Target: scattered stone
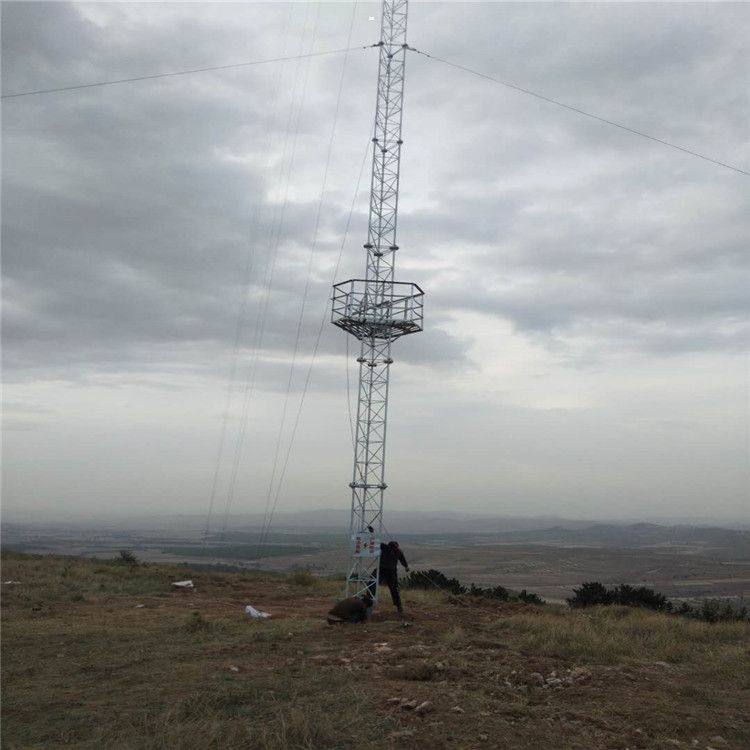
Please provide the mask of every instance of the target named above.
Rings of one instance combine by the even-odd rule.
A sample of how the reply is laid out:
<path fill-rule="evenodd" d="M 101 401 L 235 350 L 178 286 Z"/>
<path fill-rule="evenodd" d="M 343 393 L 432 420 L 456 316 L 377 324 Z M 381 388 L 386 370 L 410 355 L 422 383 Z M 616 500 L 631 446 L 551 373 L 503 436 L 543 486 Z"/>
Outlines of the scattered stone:
<path fill-rule="evenodd" d="M 479 737 L 480 741 L 487 741 L 489 738 L 487 734 L 479 734 Z"/>
<path fill-rule="evenodd" d="M 529 683 L 533 684 L 540 685 L 540 686 L 545 684 L 545 678 L 541 673 L 537 672 L 533 672 L 528 675 L 528 679 Z"/>
<path fill-rule="evenodd" d="M 137 604 L 136 603 L 135 608 L 145 608 L 145 605 L 143 604 Z"/>
<path fill-rule="evenodd" d="M 412 710 L 416 709 L 419 704 L 418 701 L 403 699 L 400 704 L 400 708 L 403 710 Z"/>
<path fill-rule="evenodd" d="M 457 705 L 451 708 L 451 712 L 462 714 L 466 712 L 464 709 Z"/>
<path fill-rule="evenodd" d="M 583 667 L 578 667 L 571 670 L 570 675 L 574 682 L 579 683 L 583 683 L 587 682 L 591 680 L 593 675 L 590 670 Z"/>
<path fill-rule="evenodd" d="M 436 670 L 440 671 L 444 671 L 446 667 L 444 663 L 442 662 L 436 662 L 435 667 Z"/>
<path fill-rule="evenodd" d="M 387 700 L 388 705 L 389 704 L 394 705 L 400 704 L 402 700 L 400 697 L 392 697 Z"/>
<path fill-rule="evenodd" d="M 669 745 L 669 746 L 678 748 L 682 747 L 682 743 L 678 740 L 674 739 L 667 739 L 666 741 L 665 739 L 665 744 Z"/>
<path fill-rule="evenodd" d="M 377 653 L 389 653 L 393 651 L 393 649 L 387 645 L 383 644 L 376 647 L 376 649 L 375 649 Z"/>
<path fill-rule="evenodd" d="M 726 745 L 727 741 L 720 735 L 716 735 L 709 738 L 709 742 L 710 742 L 714 745 Z"/>
<path fill-rule="evenodd" d="M 239 667 L 235 665 L 231 665 L 229 668 L 230 671 L 236 673 L 240 672 L 240 668 Z"/>
<path fill-rule="evenodd" d="M 432 712 L 433 708 L 431 701 L 425 701 L 416 707 L 416 713 L 422 717 L 428 713 Z"/>
<path fill-rule="evenodd" d="M 549 686 L 554 687 L 561 687 L 563 683 L 562 684 L 562 680 L 556 677 L 551 677 L 546 680 L 546 684 Z"/>

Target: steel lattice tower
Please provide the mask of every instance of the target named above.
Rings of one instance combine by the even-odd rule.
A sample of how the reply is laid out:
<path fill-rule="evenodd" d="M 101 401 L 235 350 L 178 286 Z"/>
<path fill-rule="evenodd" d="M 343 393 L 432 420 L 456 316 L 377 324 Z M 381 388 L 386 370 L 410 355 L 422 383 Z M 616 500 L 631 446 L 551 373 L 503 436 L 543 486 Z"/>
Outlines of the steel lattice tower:
<path fill-rule="evenodd" d="M 374 130 L 368 237 L 364 247 L 367 253 L 365 277 L 334 284 L 332 322 L 360 340 L 358 401 L 353 476 L 351 484 L 350 556 L 347 573 L 346 596 L 359 595 L 374 587 L 377 599 L 377 576 L 373 577 L 379 563 L 385 484 L 386 432 L 391 345 L 397 337 L 422 330 L 423 291 L 416 284 L 394 281 L 395 258 L 397 249 L 397 221 L 405 65 L 408 0 L 383 0 L 376 107 Z"/>

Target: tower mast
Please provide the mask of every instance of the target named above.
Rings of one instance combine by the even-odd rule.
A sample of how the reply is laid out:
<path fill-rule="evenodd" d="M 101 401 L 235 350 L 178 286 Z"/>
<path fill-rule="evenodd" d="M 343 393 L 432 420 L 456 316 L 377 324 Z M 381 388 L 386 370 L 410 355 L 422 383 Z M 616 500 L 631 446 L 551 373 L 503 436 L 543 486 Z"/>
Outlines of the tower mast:
<path fill-rule="evenodd" d="M 368 236 L 366 244 L 366 270 L 364 279 L 352 279 L 333 285 L 332 323 L 360 340 L 358 401 L 351 491 L 350 554 L 347 571 L 346 596 L 361 595 L 374 589 L 377 599 L 377 576 L 373 577 L 379 563 L 385 484 L 385 452 L 391 346 L 397 337 L 422 331 L 423 290 L 414 283 L 394 281 L 395 259 L 397 249 L 397 221 L 405 67 L 408 0 L 383 0 L 375 122 L 372 141 L 373 147 Z"/>

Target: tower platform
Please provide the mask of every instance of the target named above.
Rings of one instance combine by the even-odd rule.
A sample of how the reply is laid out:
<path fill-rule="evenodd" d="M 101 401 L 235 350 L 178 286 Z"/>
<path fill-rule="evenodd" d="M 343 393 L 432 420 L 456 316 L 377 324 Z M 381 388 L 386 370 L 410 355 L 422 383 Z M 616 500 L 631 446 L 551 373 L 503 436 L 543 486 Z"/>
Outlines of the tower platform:
<path fill-rule="evenodd" d="M 404 335 L 423 331 L 423 291 L 416 283 L 376 280 L 352 279 L 333 285 L 332 323 L 361 340 L 372 338 L 390 341 Z"/>

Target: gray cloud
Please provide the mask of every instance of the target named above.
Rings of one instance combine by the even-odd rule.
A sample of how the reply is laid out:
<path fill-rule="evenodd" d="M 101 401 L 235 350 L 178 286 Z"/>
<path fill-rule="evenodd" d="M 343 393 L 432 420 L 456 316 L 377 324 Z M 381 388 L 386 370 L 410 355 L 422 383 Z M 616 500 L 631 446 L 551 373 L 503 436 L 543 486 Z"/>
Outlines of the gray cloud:
<path fill-rule="evenodd" d="M 238 310 L 247 292 L 247 313 L 237 354 L 243 380 L 249 367 L 269 262 L 277 247 L 257 387 L 275 398 L 286 386 L 343 57 L 331 57 L 10 100 L 3 111 L 3 363 L 6 381 L 25 389 L 52 383 L 84 384 L 110 377 L 177 384 L 185 376 L 218 393 L 231 367 Z M 414 55 L 408 61 L 398 276 L 426 288 L 427 331 L 393 349 L 403 387 L 453 398 L 475 378 L 503 380 L 486 369 L 483 337 L 490 337 L 574 368 L 582 376 L 628 356 L 659 371 L 672 358 L 690 356 L 732 360 L 748 344 L 747 178 Z M 413 3 L 410 25 L 413 45 L 745 167 L 750 163 L 748 88 L 748 5 L 549 5 Z M 3 4 L 3 90 L 9 92 L 291 54 L 308 49 L 317 12 L 316 50 L 344 46 L 351 4 L 294 5 L 5 3 Z M 350 54 L 293 388 L 299 390 L 324 308 L 373 114 L 375 57 L 372 51 Z M 326 398 L 342 388 L 344 334 L 326 325 L 312 387 Z M 337 279 L 362 275 L 368 179 L 366 170 Z M 375 42 L 377 4 L 358 5 L 353 42 Z M 19 426 L 37 421 L 18 411 Z"/>
<path fill-rule="evenodd" d="M 107 367 L 123 350 L 152 362 L 154 342 L 169 348 L 199 342 L 213 349 L 231 343 L 248 245 L 252 248 L 251 297 L 262 296 L 263 274 L 281 210 L 268 199 L 289 166 L 291 133 L 282 138 L 277 125 L 295 119 L 284 91 L 276 122 L 269 121 L 272 73 L 243 71 L 10 102 L 5 117 L 4 268 L 6 279 L 6 367 L 33 367 L 37 374 L 48 363 Z M 420 59 L 410 61 L 403 230 L 408 270 L 430 288 L 434 308 L 478 309 L 512 320 L 520 331 L 567 332 L 592 322 L 591 334 L 615 342 L 637 323 L 691 319 L 699 331 L 691 345 L 684 329 L 675 334 L 686 346 L 735 347 L 737 336 L 725 333 L 748 309 L 739 281 L 748 270 L 742 247 L 749 226 L 738 179 L 646 143 Z M 694 8 L 679 17 L 651 9 L 653 33 L 645 36 L 631 9 L 608 10 L 551 8 L 548 13 L 506 5 L 471 6 L 471 14 L 429 5 L 414 8 L 429 48 L 477 66 L 508 66 L 514 79 L 601 110 L 603 94 L 613 116 L 642 117 L 644 96 L 654 110 L 670 110 L 669 124 L 693 122 L 699 138 L 706 123 L 694 113 L 699 93 L 715 122 L 721 144 L 740 136 L 731 119 L 744 108 L 735 72 L 743 42 L 732 31 L 739 9 L 720 12 Z M 4 9 L 5 90 L 104 77 L 134 64 L 158 71 L 183 62 L 188 50 L 194 65 L 221 61 L 237 41 L 226 14 L 166 14 L 190 45 L 172 43 L 175 30 L 156 13 L 150 23 L 127 6 L 113 9 L 104 27 L 67 4 L 21 3 Z M 339 61 L 312 62 L 317 87 L 309 87 L 291 170 L 294 195 L 285 210 L 266 341 L 272 351 L 289 347 L 314 222 L 316 173 L 320 172 Z M 322 272 L 312 281 L 310 310 L 328 294 L 328 273 L 346 217 L 345 185 L 335 181 L 324 211 L 319 254 Z M 431 363 L 465 358 L 460 343 L 444 330 L 431 348 L 417 345 Z M 441 120 L 433 131 L 420 127 L 434 107 L 434 88 L 459 105 L 434 113 Z M 319 28 L 341 30 L 348 8 L 323 6 Z M 253 15 L 265 31 L 279 29 L 288 13 L 285 7 Z M 441 30 L 471 22 L 471 55 Z M 364 216 L 358 213 L 346 255 L 354 276 Z M 368 112 L 369 87 L 348 86 L 346 100 Z M 338 130 L 344 150 L 364 139 L 343 121 Z M 305 48 L 299 37 L 303 16 L 291 21 L 298 38 L 285 40 L 288 49 Z M 263 146 L 270 143 L 273 171 L 262 173 Z M 416 173 L 427 151 L 432 151 L 428 179 Z M 440 147 L 439 137 L 451 128 L 459 136 Z M 124 28 L 113 45 L 113 23 Z M 653 350 L 655 341 L 645 334 L 643 346 Z M 711 75 L 729 85 L 709 86 Z M 296 187 L 300 178 L 306 183 L 304 198 Z"/>

